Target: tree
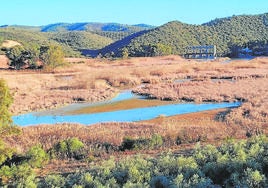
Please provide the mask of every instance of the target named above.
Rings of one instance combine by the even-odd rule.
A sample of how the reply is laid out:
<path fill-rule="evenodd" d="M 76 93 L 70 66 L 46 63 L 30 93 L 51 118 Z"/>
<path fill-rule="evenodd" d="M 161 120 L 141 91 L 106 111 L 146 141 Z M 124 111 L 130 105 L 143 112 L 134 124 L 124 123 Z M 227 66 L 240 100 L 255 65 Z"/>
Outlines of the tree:
<path fill-rule="evenodd" d="M 77 158 L 81 157 L 81 150 L 82 150 L 84 146 L 83 142 L 82 142 L 77 138 L 72 138 L 65 140 L 61 141 L 54 146 L 54 151 L 57 156 L 61 158 Z"/>
<path fill-rule="evenodd" d="M 36 146 L 31 147 L 29 151 L 28 151 L 26 155 L 30 158 L 28 162 L 32 167 L 42 167 L 45 163 L 46 162 L 48 161 L 48 156 L 46 152 L 42 149 L 40 145 L 36 145 Z"/>
<path fill-rule="evenodd" d="M 127 59 L 129 55 L 129 52 L 127 48 L 125 47 L 123 48 L 122 49 L 122 57 L 123 59 Z"/>
<path fill-rule="evenodd" d="M 0 131 L 1 133 L 1 128 L 6 127 L 11 125 L 13 121 L 12 120 L 11 115 L 9 111 L 9 108 L 13 101 L 13 99 L 11 95 L 8 87 L 3 79 L 0 79 Z"/>
<path fill-rule="evenodd" d="M 51 46 L 47 46 L 41 47 L 40 52 L 40 58 L 43 62 L 46 69 L 50 70 L 54 70 L 57 67 L 62 65 L 64 60 L 64 55 L 63 51 L 61 47 L 56 45 L 49 45 Z"/>
<path fill-rule="evenodd" d="M 7 135 L 11 134 L 13 131 L 11 126 L 13 121 L 12 120 L 11 115 L 8 110 L 13 100 L 8 88 L 4 80 L 0 78 L 0 167 L 7 159 L 11 158 L 14 152 L 14 150 L 8 147 L 7 148 L 5 144 L 2 140 L 1 137 Z M 0 172 L 0 179 L 4 179 L 2 178 L 7 176 L 7 174 L 5 173 L 3 173 L 3 169 L 1 167 Z"/>
<path fill-rule="evenodd" d="M 15 69 L 19 69 L 24 66 L 25 66 L 26 62 L 25 63 L 26 59 L 25 55 L 26 55 L 25 51 L 23 47 L 19 45 L 7 50 L 6 52 L 6 56 L 8 57 L 10 61 L 9 65 Z"/>
<path fill-rule="evenodd" d="M 160 43 L 155 44 L 157 45 L 153 45 L 154 47 L 154 56 L 159 56 L 170 55 L 172 52 L 172 48 L 170 46 Z"/>
<path fill-rule="evenodd" d="M 28 68 L 36 68 L 36 63 L 39 59 L 40 49 L 39 45 L 38 45 L 34 43 L 30 43 L 25 46 L 18 45 L 6 50 L 6 55 L 9 59 L 10 61 L 9 65 L 15 69 Z"/>

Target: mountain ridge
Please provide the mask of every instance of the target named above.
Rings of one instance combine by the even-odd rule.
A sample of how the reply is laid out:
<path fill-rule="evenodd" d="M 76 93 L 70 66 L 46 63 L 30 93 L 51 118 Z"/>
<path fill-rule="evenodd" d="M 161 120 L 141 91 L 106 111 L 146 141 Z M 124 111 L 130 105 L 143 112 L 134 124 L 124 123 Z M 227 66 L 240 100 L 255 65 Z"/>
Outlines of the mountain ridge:
<path fill-rule="evenodd" d="M 160 55 L 165 51 L 171 47 L 171 54 L 184 55 L 187 46 L 210 45 L 217 45 L 217 52 L 218 56 L 228 56 L 233 57 L 237 56 L 240 50 L 247 47 L 254 50 L 253 55 L 259 54 L 268 55 L 268 13 L 263 14 L 253 15 L 241 15 L 218 19 L 215 19 L 207 23 L 200 25 L 195 25 L 183 23 L 179 21 L 172 21 L 158 27 L 152 29 L 142 35 L 138 36 L 130 41 L 127 46 L 122 47 L 127 49 L 128 55 L 133 57 L 140 56 L 151 56 Z M 120 49 L 111 49 L 113 53 L 115 51 L 121 52 L 122 48 Z M 122 56 L 122 54 L 115 54 L 118 56 Z"/>
<path fill-rule="evenodd" d="M 171 21 L 158 27 L 154 27 L 146 24 L 128 25 L 113 23 L 106 24 L 94 22 L 90 24 L 90 22 L 72 23 L 74 24 L 62 23 L 51 24 L 43 27 L 44 32 L 38 31 L 39 35 L 44 35 L 41 33 L 48 33 L 49 39 L 55 40 L 60 43 L 81 52 L 85 55 L 93 57 L 99 56 L 112 57 L 122 57 L 122 51 L 129 56 L 135 57 L 140 56 L 150 56 L 174 54 L 183 55 L 187 46 L 204 45 L 217 45 L 217 54 L 220 56 L 236 56 L 240 49 L 245 48 L 250 48 L 259 54 L 268 54 L 268 13 L 254 15 L 239 15 L 222 18 L 217 18 L 206 23 L 199 25 L 189 24 L 178 21 Z M 27 30 L 36 31 L 37 27 L 25 26 L 18 27 Z M 107 42 L 96 45 L 92 45 L 96 42 L 102 40 Z M 83 37 L 88 38 L 86 43 L 83 42 Z M 5 28 L 10 28 L 12 31 L 12 26 L 2 26 Z M 98 38 L 97 35 L 104 37 L 105 38 Z M 91 33 L 89 37 L 86 33 Z"/>
<path fill-rule="evenodd" d="M 53 23 L 45 25 L 38 26 L 18 25 L 1 25 L 0 28 L 20 28 L 24 29 L 31 28 L 36 30 L 38 29 L 42 32 L 46 32 L 67 31 L 116 31 L 114 32 L 123 31 L 137 31 L 154 28 L 155 26 L 150 25 L 142 23 L 138 24 L 133 24 L 135 25 L 117 23 L 113 22 L 109 23 L 95 22 L 77 22 L 71 23 L 60 22 L 56 23 Z"/>

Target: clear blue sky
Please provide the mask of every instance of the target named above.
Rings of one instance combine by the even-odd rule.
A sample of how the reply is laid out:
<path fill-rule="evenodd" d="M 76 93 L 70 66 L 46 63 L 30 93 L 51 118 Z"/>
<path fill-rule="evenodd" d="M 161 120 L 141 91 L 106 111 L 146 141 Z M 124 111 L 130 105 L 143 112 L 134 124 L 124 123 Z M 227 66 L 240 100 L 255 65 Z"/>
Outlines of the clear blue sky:
<path fill-rule="evenodd" d="M 8 24 L 9 25 L 36 25 L 34 26 L 44 25 L 52 23 L 65 22 L 69 23 L 80 22 L 115 22 L 125 24 L 133 24 L 144 23 L 157 26 L 161 25 L 170 21 L 177 20 L 185 23 L 194 24 L 199 24 L 207 22 L 213 19 L 235 15 L 248 14 L 259 14 L 268 12 L 268 0 L 1 0 L 0 17 L 0 25 Z"/>

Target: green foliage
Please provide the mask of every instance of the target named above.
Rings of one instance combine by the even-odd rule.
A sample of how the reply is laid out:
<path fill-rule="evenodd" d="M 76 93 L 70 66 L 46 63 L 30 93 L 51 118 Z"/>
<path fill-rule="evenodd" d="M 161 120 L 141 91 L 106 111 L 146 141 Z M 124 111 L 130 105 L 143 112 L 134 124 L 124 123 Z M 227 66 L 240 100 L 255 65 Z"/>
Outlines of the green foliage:
<path fill-rule="evenodd" d="M 175 155 L 170 152 L 162 154 L 156 157 L 152 157 L 137 155 L 131 156 L 118 160 L 112 157 L 108 160 L 105 160 L 100 163 L 94 164 L 88 170 L 72 173 L 65 176 L 59 175 L 47 175 L 44 179 L 39 181 L 39 187 L 184 187 L 212 187 L 216 186 L 229 187 L 267 187 L 268 183 L 267 178 L 268 173 L 267 158 L 268 140 L 266 136 L 251 137 L 248 141 L 236 141 L 229 140 L 224 144 L 218 147 L 208 145 L 202 148 L 199 144 L 190 156 L 181 156 Z M 4 185 L 8 184 L 19 187 L 36 187 L 38 179 L 34 178 L 34 175 L 30 166 L 25 164 L 15 166 L 8 166 L 4 165 L 0 168 L 1 182 Z M 58 152 L 72 152 L 80 150 L 82 146 L 81 142 L 77 139 L 68 139 L 57 144 Z M 36 147 L 31 149 L 32 156 L 37 155 L 36 153 L 40 148 Z M 156 135 L 152 140 L 158 140 Z"/>
<path fill-rule="evenodd" d="M 40 145 L 35 146 L 31 147 L 27 153 L 26 154 L 26 155 L 29 159 L 28 164 L 32 166 L 32 167 L 36 167 L 40 168 L 41 167 L 47 162 L 49 158 L 48 159 L 48 154 L 44 151 Z"/>
<path fill-rule="evenodd" d="M 15 69 L 20 69 L 24 67 L 31 68 L 36 68 L 36 62 L 38 61 L 39 57 L 39 46 L 38 46 L 34 44 L 29 44 L 27 45 L 29 46 L 25 47 L 18 45 L 9 49 L 6 50 L 6 55 L 9 59 L 10 61 L 9 65 Z"/>
<path fill-rule="evenodd" d="M 74 56 L 78 56 L 81 54 L 80 53 L 76 51 L 69 46 L 63 43 L 59 43 L 51 37 L 45 33 L 30 30 L 26 29 L 12 28 L 0 28 L 0 36 L 1 38 L 2 36 L 3 40 L 13 40 L 18 42 L 22 44 L 22 46 L 27 46 L 30 42 L 30 44 L 34 44 L 40 46 L 57 45 L 61 45 L 64 51 L 69 57 Z"/>
<path fill-rule="evenodd" d="M 163 140 L 161 135 L 155 134 L 154 134 L 150 140 L 150 144 L 149 142 L 150 148 L 155 148 L 159 147 L 163 145 Z"/>
<path fill-rule="evenodd" d="M 250 169 L 252 168 L 248 168 L 245 170 L 245 174 L 244 181 L 245 186 L 252 188 L 255 188 L 266 187 L 265 185 L 265 181 L 266 179 L 264 175 L 259 172 L 261 171 Z"/>
<path fill-rule="evenodd" d="M 218 150 L 215 146 L 209 145 L 207 145 L 203 148 L 201 148 L 200 144 L 197 144 L 193 155 L 196 160 L 196 163 L 197 161 L 198 165 L 202 165 L 202 166 L 206 164 L 207 163 L 211 162 L 216 161 L 219 155 L 219 151 Z"/>
<path fill-rule="evenodd" d="M 128 158 L 124 160 L 120 163 L 118 165 L 121 172 L 123 171 L 127 172 L 128 182 L 135 183 L 142 183 L 149 182 L 149 181 L 151 178 L 152 174 L 151 169 L 152 171 L 153 163 L 149 160 L 147 160 L 140 156 L 136 156 L 133 158 Z"/>
<path fill-rule="evenodd" d="M 235 50 L 239 48 L 250 47 L 252 49 L 259 44 L 267 44 L 268 39 L 267 24 L 267 14 L 261 14 L 259 15 L 249 15 L 235 16 L 227 18 L 217 19 L 202 25 L 192 25 L 183 23 L 176 21 L 170 22 L 154 29 L 140 36 L 135 38 L 126 46 L 129 52 L 129 56 L 151 56 L 160 55 L 160 53 L 167 50 L 161 50 L 163 46 L 170 47 L 173 54 L 184 54 L 186 46 L 203 45 L 217 45 L 217 53 L 219 56 L 234 55 Z M 161 44 L 160 46 L 155 45 L 157 44 Z M 170 51 L 168 48 L 168 55 Z M 155 51 L 158 53 L 151 53 Z"/>
<path fill-rule="evenodd" d="M 154 161 L 156 167 L 155 172 L 156 175 L 159 176 L 163 175 L 166 176 L 172 176 L 178 172 L 178 166 L 177 159 L 172 153 L 168 152 L 169 153 L 163 154 L 156 159 L 158 161 Z"/>
<path fill-rule="evenodd" d="M 114 41 L 109 38 L 106 38 L 106 37 L 95 34 L 90 32 L 80 31 L 72 31 L 68 32 L 54 32 L 45 34 L 50 38 L 58 42 L 60 44 L 64 46 L 68 46 L 72 48 L 73 50 L 88 49 L 99 49 L 103 47 L 108 45 Z"/>
<path fill-rule="evenodd" d="M 11 95 L 8 87 L 3 79 L 0 79 L 0 132 L 3 127 L 7 127 L 11 125 L 13 121 L 12 120 L 11 115 L 9 111 L 9 108 L 13 101 L 13 97 Z"/>
<path fill-rule="evenodd" d="M 42 61 L 43 59 L 45 69 L 48 70 L 54 70 L 55 68 L 63 65 L 64 58 L 64 54 L 62 49 L 61 46 L 53 45 L 52 45 L 42 48 L 41 54 L 40 54 Z"/>
<path fill-rule="evenodd" d="M 41 66 L 37 66 L 37 61 L 41 60 L 43 63 L 44 67 L 48 70 L 53 70 L 57 67 L 63 65 L 64 58 L 64 54 L 62 49 L 61 46 L 55 45 L 43 46 L 39 46 L 33 43 L 30 43 L 23 47 L 24 46 L 18 45 L 16 46 L 6 50 L 6 54 L 10 61 L 9 65 L 15 69 L 28 68 L 38 68 Z"/>
<path fill-rule="evenodd" d="M 124 138 L 122 143 L 120 147 L 120 150 L 124 151 L 127 150 L 138 150 L 147 149 L 151 149 L 159 147 L 163 145 L 163 140 L 161 136 L 161 135 L 154 134 L 151 139 L 141 138 L 135 139 L 130 137 L 126 137 Z"/>
<path fill-rule="evenodd" d="M 65 178 L 60 175 L 49 175 L 47 176 L 46 176 L 44 181 L 43 183 L 43 187 L 58 188 L 63 187 L 63 186 L 65 183 Z"/>
<path fill-rule="evenodd" d="M 31 188 L 35 188 L 39 187 L 37 185 L 37 181 L 35 175 L 30 175 L 24 180 L 18 181 L 15 185 L 15 187 L 20 188 L 26 188 L 24 187 Z"/>
<path fill-rule="evenodd" d="M 65 140 L 61 141 L 54 146 L 52 150 L 52 155 L 55 155 L 60 158 L 74 158 L 79 159 L 84 156 L 82 152 L 82 150 L 84 146 L 83 142 L 82 142 L 77 138 L 72 138 Z"/>
<path fill-rule="evenodd" d="M 0 167 L 7 159 L 11 158 L 14 152 L 14 150 L 12 148 L 6 147 L 4 142 L 0 139 Z"/>
<path fill-rule="evenodd" d="M 122 50 L 121 54 L 122 52 L 122 57 L 123 59 L 127 59 L 129 55 L 128 49 L 124 47 L 125 48 L 122 48 L 121 52 Z"/>
<path fill-rule="evenodd" d="M 1 167 L 0 172 L 0 185 L 8 185 L 16 187 L 33 187 L 31 188 L 37 187 L 37 180 L 33 171 L 31 167 L 27 164 L 23 164 L 19 165 L 16 165 L 18 166 L 13 165 L 10 167 L 5 165 Z"/>
<path fill-rule="evenodd" d="M 154 176 L 150 182 L 150 187 L 153 188 L 168 187 L 170 184 L 169 179 L 165 176 L 155 176 L 155 178 Z"/>

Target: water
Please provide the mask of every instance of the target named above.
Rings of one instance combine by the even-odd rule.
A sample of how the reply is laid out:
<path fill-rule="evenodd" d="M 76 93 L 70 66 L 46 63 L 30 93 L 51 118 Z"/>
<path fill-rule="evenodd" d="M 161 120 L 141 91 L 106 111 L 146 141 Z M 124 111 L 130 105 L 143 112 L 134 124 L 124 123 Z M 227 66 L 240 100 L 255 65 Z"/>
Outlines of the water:
<path fill-rule="evenodd" d="M 40 115 L 40 113 L 30 113 L 17 116 L 13 116 L 14 123 L 21 126 L 25 126 L 43 124 L 69 123 L 79 123 L 83 124 L 90 125 L 103 122 L 132 122 L 151 119 L 158 117 L 160 115 L 170 116 L 174 115 L 181 114 L 196 112 L 221 108 L 232 107 L 237 107 L 242 103 L 236 102 L 234 103 L 207 103 L 203 104 L 185 103 L 173 104 L 157 106 L 152 107 L 138 108 L 126 110 L 121 110 L 109 112 L 96 113 L 92 114 L 68 115 Z"/>
<path fill-rule="evenodd" d="M 32 113 L 36 116 L 41 116 L 52 115 L 54 116 L 59 115 L 63 115 L 71 111 L 74 111 L 83 108 L 88 107 L 108 104 L 121 101 L 136 98 L 140 98 L 140 99 L 144 98 L 133 94 L 130 90 L 126 90 L 119 93 L 119 94 L 112 99 L 110 100 L 98 102 L 88 103 L 76 103 L 68 105 L 67 106 L 55 109 L 42 111 L 43 112 Z"/>

